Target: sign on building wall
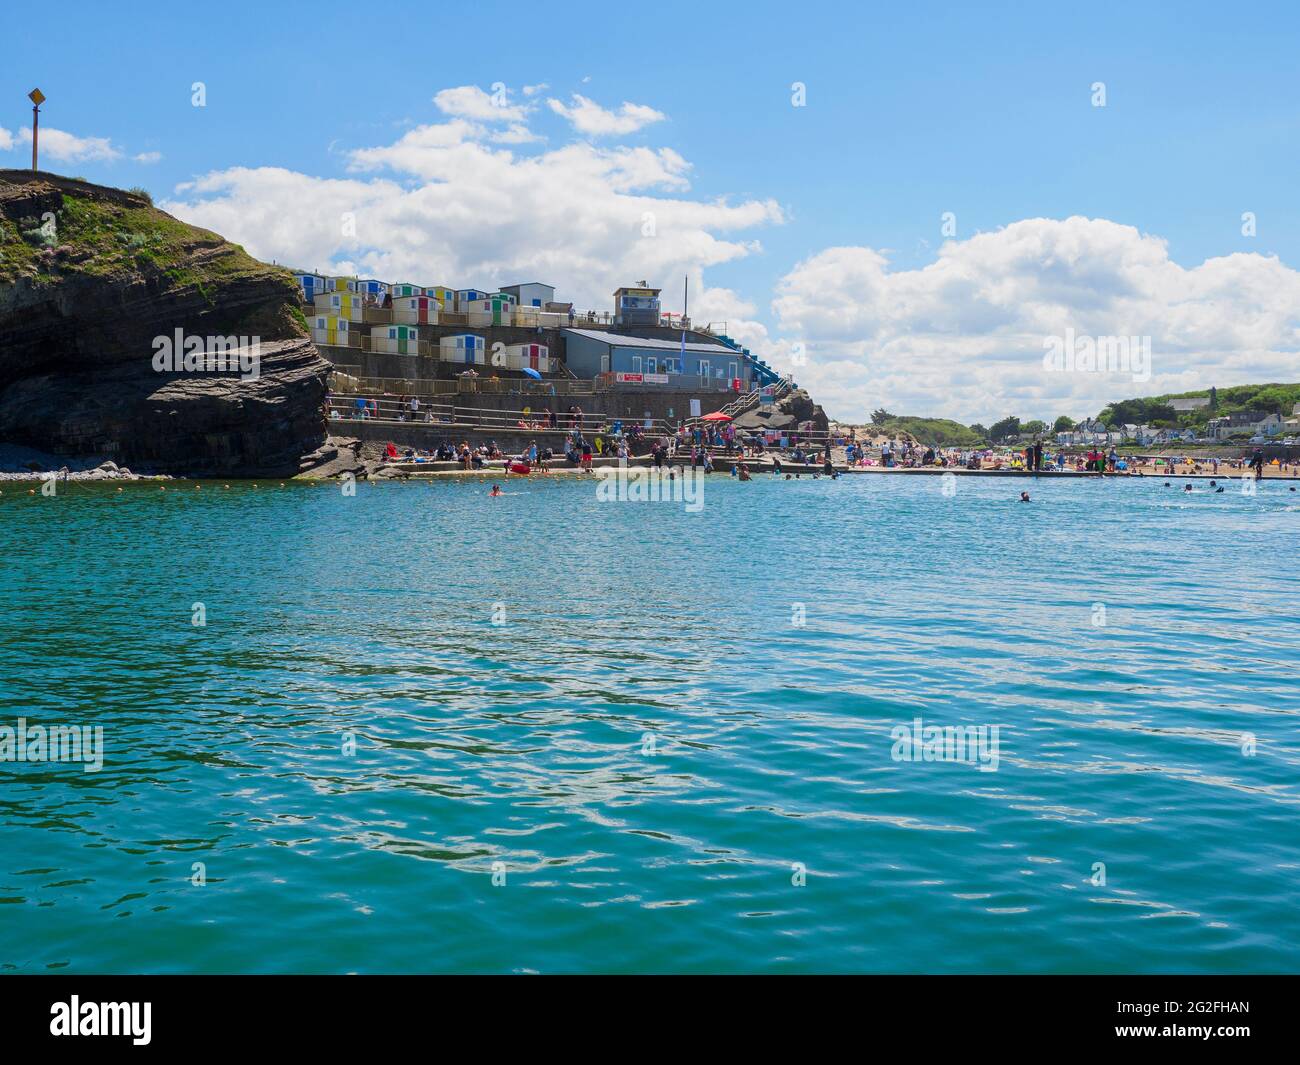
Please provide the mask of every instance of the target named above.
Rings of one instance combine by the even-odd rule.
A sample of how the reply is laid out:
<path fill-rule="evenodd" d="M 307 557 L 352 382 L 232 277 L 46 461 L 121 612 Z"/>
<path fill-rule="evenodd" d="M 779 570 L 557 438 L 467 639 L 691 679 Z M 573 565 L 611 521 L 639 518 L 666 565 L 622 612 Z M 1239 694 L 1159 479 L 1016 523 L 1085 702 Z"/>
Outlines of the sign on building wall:
<path fill-rule="evenodd" d="M 690 401 L 690 416 L 696 418 L 701 417 L 701 401 L 697 398 L 692 398 Z"/>

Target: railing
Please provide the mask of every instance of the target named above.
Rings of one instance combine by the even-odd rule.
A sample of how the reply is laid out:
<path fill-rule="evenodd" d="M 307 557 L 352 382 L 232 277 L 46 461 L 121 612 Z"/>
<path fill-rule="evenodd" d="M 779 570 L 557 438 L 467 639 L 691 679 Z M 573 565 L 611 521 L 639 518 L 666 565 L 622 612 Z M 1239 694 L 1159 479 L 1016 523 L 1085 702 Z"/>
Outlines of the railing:
<path fill-rule="evenodd" d="M 553 411 L 555 425 L 543 410 L 507 410 L 434 402 L 421 402 L 415 411 L 410 408 L 409 398 L 341 394 L 331 396 L 326 406 L 333 421 L 365 420 L 389 424 L 421 424 L 452 429 L 473 429 L 515 432 L 567 434 L 575 426 L 587 434 L 608 434 L 614 432 L 614 425 L 618 423 L 622 432 L 646 436 L 672 435 L 674 428 L 662 419 L 638 420 L 615 418 L 602 414 L 585 413 L 578 423 L 564 411 Z"/>
<path fill-rule="evenodd" d="M 359 379 L 359 393 L 367 395 L 398 394 L 425 396 L 460 394 L 489 394 L 493 395 L 514 394 L 539 397 L 592 395 L 605 389 L 597 388 L 597 383 L 589 380 L 568 380 L 562 379 L 538 381 L 528 378 L 472 378 L 460 377 L 452 379 L 398 379 L 366 377 L 358 373 L 350 373 Z"/>
<path fill-rule="evenodd" d="M 629 387 L 639 387 L 649 389 L 671 389 L 695 391 L 707 391 L 731 393 L 730 380 L 691 374 L 669 374 L 657 373 L 631 374 L 624 372 L 607 371 L 599 374 L 596 379 L 607 390 Z M 641 376 L 642 381 L 630 380 L 618 381 L 619 377 L 627 378 Z M 648 377 L 654 380 L 643 380 Z"/>
<path fill-rule="evenodd" d="M 761 398 L 761 389 L 756 387 L 720 409 L 718 413 L 722 413 L 733 419 L 753 408 Z M 773 389 L 773 398 L 774 402 L 790 390 L 790 383 L 788 378 L 783 378 Z M 693 427 L 696 423 L 705 422 L 704 418 L 694 418 L 686 420 L 687 427 Z"/>
<path fill-rule="evenodd" d="M 408 348 L 415 348 L 406 352 L 395 352 L 373 346 L 375 340 L 388 341 L 386 337 L 376 338 L 370 335 L 361 337 L 361 350 L 374 354 L 380 353 L 385 354 L 413 354 L 431 357 L 441 349 L 434 348 L 429 341 L 409 340 L 404 341 Z"/>
<path fill-rule="evenodd" d="M 311 331 L 313 342 L 317 344 L 322 344 L 328 347 L 342 347 L 363 349 L 363 342 L 368 341 L 368 337 L 363 336 L 356 330 L 342 331 L 337 331 L 335 340 L 331 341 L 315 339 L 316 330 L 313 326 Z"/>

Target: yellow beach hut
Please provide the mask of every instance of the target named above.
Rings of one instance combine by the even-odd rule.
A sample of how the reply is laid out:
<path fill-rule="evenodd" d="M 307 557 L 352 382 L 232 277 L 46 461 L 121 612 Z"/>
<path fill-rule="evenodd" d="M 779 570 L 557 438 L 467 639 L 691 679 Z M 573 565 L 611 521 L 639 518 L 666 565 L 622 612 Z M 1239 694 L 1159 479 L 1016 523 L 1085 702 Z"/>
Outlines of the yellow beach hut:
<path fill-rule="evenodd" d="M 349 332 L 351 327 L 349 321 L 334 314 L 327 314 L 317 313 L 312 320 L 312 337 L 315 343 L 340 346 L 349 346 Z"/>
<path fill-rule="evenodd" d="M 316 313 L 330 314 L 353 321 L 362 321 L 364 317 L 364 299 L 361 294 L 353 291 L 335 289 L 335 290 L 317 294 L 314 299 Z"/>
<path fill-rule="evenodd" d="M 449 313 L 454 313 L 456 309 L 455 303 L 456 299 L 456 291 L 444 286 L 431 286 L 423 288 L 423 294 L 439 301 L 439 310 Z"/>

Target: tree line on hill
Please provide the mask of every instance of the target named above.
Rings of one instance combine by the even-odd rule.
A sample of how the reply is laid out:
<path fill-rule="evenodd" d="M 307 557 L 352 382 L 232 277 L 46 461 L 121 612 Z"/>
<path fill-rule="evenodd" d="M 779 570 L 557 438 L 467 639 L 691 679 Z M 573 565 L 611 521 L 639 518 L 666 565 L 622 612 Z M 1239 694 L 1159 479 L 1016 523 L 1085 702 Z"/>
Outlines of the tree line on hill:
<path fill-rule="evenodd" d="M 1158 429 L 1186 428 L 1203 430 L 1211 419 L 1242 411 L 1289 416 L 1300 402 L 1300 384 L 1245 385 L 1115 401 L 1104 408 L 1095 418 L 1108 429 L 1117 429 L 1125 425 L 1143 425 Z M 1008 416 L 988 426 L 976 422 L 968 426 L 949 419 L 896 415 L 882 408 L 872 412 L 869 430 L 886 435 L 908 433 L 923 444 L 940 447 L 976 447 L 1017 442 L 1026 437 L 1045 436 L 1073 429 L 1077 423 L 1067 415 L 1060 415 L 1051 424 L 1037 419 L 1022 422 L 1017 416 Z M 1172 401 L 1205 398 L 1206 404 L 1187 410 L 1177 410 Z"/>

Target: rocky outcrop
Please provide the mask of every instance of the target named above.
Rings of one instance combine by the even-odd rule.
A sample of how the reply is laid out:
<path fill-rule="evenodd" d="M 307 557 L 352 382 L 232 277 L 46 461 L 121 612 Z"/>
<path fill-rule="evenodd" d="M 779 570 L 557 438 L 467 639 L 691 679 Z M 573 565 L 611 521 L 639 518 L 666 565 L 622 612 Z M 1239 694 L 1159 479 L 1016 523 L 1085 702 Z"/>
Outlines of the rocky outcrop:
<path fill-rule="evenodd" d="M 829 427 L 829 421 L 821 406 L 813 402 L 808 392 L 801 387 L 783 396 L 771 407 L 755 407 L 737 417 L 734 424 L 741 429 L 792 429 L 805 422 L 811 422 L 814 431 L 825 432 Z"/>
<path fill-rule="evenodd" d="M 158 211 L 142 196 L 40 173 L 0 170 L 0 440 L 63 455 L 101 455 L 137 469 L 200 475 L 286 476 L 297 473 L 304 457 L 323 446 L 326 428 L 322 407 L 329 367 L 309 340 L 291 275 L 255 260 L 237 246 Z M 160 357 L 179 342 L 232 348 L 217 369 Z"/>

